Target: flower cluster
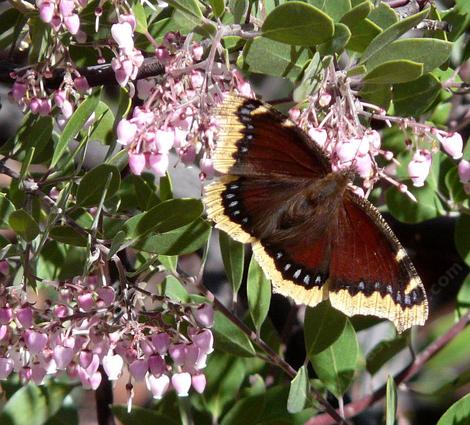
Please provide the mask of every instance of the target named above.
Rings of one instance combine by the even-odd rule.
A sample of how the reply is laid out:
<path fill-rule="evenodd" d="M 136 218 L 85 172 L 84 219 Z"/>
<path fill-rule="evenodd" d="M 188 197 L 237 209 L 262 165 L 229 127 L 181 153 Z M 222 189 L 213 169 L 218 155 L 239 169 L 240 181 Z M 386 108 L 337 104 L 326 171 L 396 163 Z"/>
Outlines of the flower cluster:
<path fill-rule="evenodd" d="M 381 136 L 377 131 L 364 127 L 358 118 L 357 112 L 350 110 L 351 106 L 341 98 L 338 105 L 332 101 L 331 95 L 326 91 L 321 91 L 313 97 L 310 106 L 302 111 L 297 108 L 292 108 L 289 113 L 291 119 L 306 130 L 308 134 L 325 152 L 331 160 L 333 171 L 344 170 L 353 170 L 362 180 L 362 188 L 355 187 L 356 193 L 364 195 L 363 189 L 370 190 L 377 181 L 382 178 L 397 186 L 400 190 L 413 198 L 406 185 L 395 180 L 396 166 L 398 162 L 391 151 L 382 148 Z M 463 141 L 459 133 L 447 132 L 424 124 L 408 122 L 404 120 L 400 124 L 404 129 L 411 128 L 416 143 L 409 144 L 408 148 L 414 149 L 414 153 L 408 165 L 408 174 L 414 186 L 422 187 L 431 169 L 432 155 L 436 150 L 435 145 L 437 140 L 444 151 L 454 159 L 462 158 Z M 381 163 L 389 164 L 391 160 L 391 167 L 379 167 Z M 317 116 L 324 111 L 322 122 Z M 383 117 L 385 121 L 391 117 Z M 383 111 L 378 111 L 383 115 Z"/>
<path fill-rule="evenodd" d="M 109 380 L 116 381 L 126 368 L 129 373 L 128 391 L 132 389 L 132 382 L 145 380 L 154 398 L 160 399 L 171 387 L 181 396 L 187 396 L 191 386 L 199 393 L 204 391 L 206 381 L 203 372 L 208 354 L 212 353 L 213 337 L 210 329 L 213 323 L 212 305 L 206 304 L 177 304 L 166 298 L 156 296 L 156 308 L 151 311 L 131 304 L 110 286 L 101 285 L 96 277 L 92 276 L 84 282 L 77 278 L 69 282 L 44 282 L 48 295 L 45 301 L 29 302 L 20 287 L 2 287 L 0 311 L 0 380 L 5 380 L 15 370 L 23 383 L 31 381 L 39 385 L 43 383 L 46 377 L 65 374 L 74 379 L 79 379 L 84 389 L 96 389 L 100 384 L 102 377 L 99 367 L 103 368 Z"/>
<path fill-rule="evenodd" d="M 129 80 L 134 80 L 137 76 L 138 71 L 144 60 L 142 53 L 134 47 L 133 35 L 136 27 L 136 22 L 135 17 L 131 14 L 123 14 L 119 16 L 119 23 L 112 25 L 111 30 L 112 37 L 118 46 L 118 51 L 113 59 L 111 63 L 115 74 L 116 80 L 122 87 L 126 86 Z"/>
<path fill-rule="evenodd" d="M 63 30 L 67 31 L 71 34 L 76 36 L 81 41 L 86 41 L 86 34 L 80 31 L 80 20 L 77 9 L 80 8 L 84 8 L 88 2 L 87 0 L 77 0 L 77 3 L 73 0 L 37 0 L 36 2 L 39 12 L 39 16 L 42 21 L 51 25 L 52 29 L 56 32 Z"/>
<path fill-rule="evenodd" d="M 119 122 L 117 129 L 118 142 L 127 147 L 129 154 L 129 165 L 132 173 L 139 175 L 146 169 L 151 169 L 156 175 L 163 176 L 168 167 L 168 153 L 171 148 L 175 148 L 183 164 L 192 164 L 198 156 L 201 170 L 201 178 L 210 178 L 214 172 L 211 159 L 211 152 L 214 147 L 214 136 L 216 132 L 216 125 L 209 112 L 212 107 L 221 101 L 226 94 L 233 90 L 245 96 L 254 96 L 250 86 L 236 69 L 230 70 L 220 63 L 210 64 L 210 74 L 204 67 L 204 48 L 196 43 L 185 49 L 185 38 L 177 33 L 167 33 L 163 42 L 156 50 L 156 56 L 165 67 L 165 78 L 157 84 L 151 79 L 137 81 L 137 93 L 143 104 L 134 108 L 130 117 Z"/>

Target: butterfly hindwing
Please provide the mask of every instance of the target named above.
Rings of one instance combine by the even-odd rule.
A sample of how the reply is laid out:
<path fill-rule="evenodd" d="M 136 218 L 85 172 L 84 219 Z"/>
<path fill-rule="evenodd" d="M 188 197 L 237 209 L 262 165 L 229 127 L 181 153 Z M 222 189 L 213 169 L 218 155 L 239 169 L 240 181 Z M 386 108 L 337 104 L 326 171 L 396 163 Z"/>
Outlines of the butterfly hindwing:
<path fill-rule="evenodd" d="M 338 214 L 338 222 L 333 243 L 330 265 L 329 296 L 333 306 L 351 316 L 356 314 L 373 315 L 391 320 L 400 332 L 414 325 L 422 325 L 427 318 L 428 308 L 423 285 L 404 249 L 378 211 L 366 200 L 348 191 L 343 198 L 343 205 Z"/>

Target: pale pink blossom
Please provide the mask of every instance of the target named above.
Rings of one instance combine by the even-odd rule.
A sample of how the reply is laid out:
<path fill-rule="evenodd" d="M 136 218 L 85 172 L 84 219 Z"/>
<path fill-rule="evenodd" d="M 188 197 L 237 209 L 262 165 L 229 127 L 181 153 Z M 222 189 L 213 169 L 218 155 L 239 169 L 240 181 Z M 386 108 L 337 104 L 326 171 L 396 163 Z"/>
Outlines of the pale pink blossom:
<path fill-rule="evenodd" d="M 164 176 L 166 173 L 168 169 L 169 163 L 169 159 L 168 154 L 158 154 L 150 153 L 148 157 L 148 162 L 150 167 L 155 174 L 155 175 L 160 176 Z"/>
<path fill-rule="evenodd" d="M 206 386 L 206 378 L 204 374 L 202 373 L 198 373 L 194 375 L 192 375 L 191 379 L 192 385 L 196 392 L 200 394 L 203 393 Z"/>
<path fill-rule="evenodd" d="M 179 397 L 184 397 L 188 396 L 188 392 L 191 386 L 191 375 L 187 372 L 183 372 L 179 373 L 175 373 L 172 375 L 171 382 L 176 392 Z"/>
<path fill-rule="evenodd" d="M 39 7 L 39 15 L 41 20 L 46 23 L 50 23 L 54 15 L 55 9 L 54 4 L 53 4 L 49 2 L 42 2 Z"/>
<path fill-rule="evenodd" d="M 80 26 L 80 19 L 78 15 L 77 14 L 73 14 L 64 18 L 64 24 L 65 26 L 72 35 L 77 34 L 79 30 Z"/>
<path fill-rule="evenodd" d="M 109 380 L 112 381 L 116 380 L 120 377 L 123 368 L 124 362 L 122 358 L 119 354 L 114 354 L 110 353 L 103 357 L 102 362 L 103 368 L 107 375 Z"/>
<path fill-rule="evenodd" d="M 126 119 L 121 119 L 118 124 L 116 130 L 118 138 L 117 142 L 123 145 L 126 145 L 132 142 L 137 132 L 137 128 L 136 124 L 132 123 Z"/>
<path fill-rule="evenodd" d="M 415 187 L 422 187 L 430 171 L 432 160 L 431 153 L 427 150 L 420 149 L 416 151 L 412 159 L 408 165 L 408 173 Z"/>
<path fill-rule="evenodd" d="M 445 152 L 449 154 L 453 159 L 460 159 L 463 155 L 463 142 L 462 138 L 460 134 L 456 132 L 453 132 L 446 135 L 442 135 L 441 133 L 437 133 L 436 136 L 441 144 Z"/>
<path fill-rule="evenodd" d="M 463 159 L 459 162 L 458 167 L 458 172 L 459 178 L 461 183 L 465 184 L 470 182 L 470 161 Z"/>
<path fill-rule="evenodd" d="M 199 307 L 193 309 L 193 314 L 196 319 L 200 325 L 206 328 L 211 328 L 213 325 L 214 313 L 212 305 L 207 303 L 205 303 L 198 306 Z"/>
<path fill-rule="evenodd" d="M 122 23 L 118 23 L 111 26 L 111 34 L 113 38 L 120 48 L 126 52 L 130 52 L 134 49 L 133 31 L 131 26 L 127 21 Z"/>
<path fill-rule="evenodd" d="M 71 16 L 74 10 L 75 6 L 74 1 L 72 0 L 60 0 L 59 7 L 60 12 L 63 17 Z"/>
<path fill-rule="evenodd" d="M 308 134 L 314 142 L 316 142 L 320 147 L 324 146 L 327 140 L 327 131 L 323 128 L 318 128 L 312 127 L 308 130 Z"/>
<path fill-rule="evenodd" d="M 138 381 L 144 379 L 145 376 L 148 370 L 148 361 L 145 359 L 135 359 L 129 366 L 129 371 L 132 376 Z"/>
<path fill-rule="evenodd" d="M 157 377 L 152 374 L 147 374 L 146 379 L 146 384 L 148 389 L 152 394 L 154 399 L 161 399 L 167 391 L 169 387 L 170 381 L 169 377 L 167 375 L 163 374 Z"/>
<path fill-rule="evenodd" d="M 2 357 L 1 359 L 0 357 L 0 380 L 6 380 L 13 370 L 14 366 L 14 363 L 12 359 Z"/>
<path fill-rule="evenodd" d="M 37 354 L 41 352 L 46 346 L 48 341 L 48 335 L 32 330 L 26 330 L 23 335 L 27 347 L 32 354 Z"/>
<path fill-rule="evenodd" d="M 135 175 L 141 175 L 146 166 L 146 159 L 145 154 L 141 153 L 131 153 L 130 151 L 129 156 L 128 162 L 130 169 L 131 173 Z"/>

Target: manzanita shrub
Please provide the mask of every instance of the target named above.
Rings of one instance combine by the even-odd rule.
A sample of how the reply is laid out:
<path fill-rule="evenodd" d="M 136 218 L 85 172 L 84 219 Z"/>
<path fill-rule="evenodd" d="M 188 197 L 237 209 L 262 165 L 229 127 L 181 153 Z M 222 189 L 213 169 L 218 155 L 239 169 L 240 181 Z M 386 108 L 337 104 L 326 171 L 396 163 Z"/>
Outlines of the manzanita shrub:
<path fill-rule="evenodd" d="M 469 424 L 470 344 L 470 274 L 462 281 L 470 265 L 470 145 L 463 142 L 469 131 L 468 99 L 470 6 L 468 1 L 362 0 L 295 1 L 273 0 L 99 0 L 15 0 L 3 5 L 0 17 L 1 81 L 8 85 L 10 104 L 2 106 L 22 110 L 24 117 L 11 138 L 2 140 L 0 166 L 2 185 L 0 196 L 0 387 L 2 391 L 1 425 L 78 424 L 81 399 L 95 392 L 97 423 L 150 424 L 267 424 L 408 423 Z M 397 335 L 391 323 L 369 318 L 347 318 L 324 302 L 314 309 L 290 305 L 291 313 L 271 310 L 271 286 L 246 248 L 221 232 L 214 240 L 200 199 L 177 197 L 189 180 L 198 193 L 215 174 L 211 159 L 217 144 L 218 125 L 211 111 L 231 92 L 250 97 L 261 96 L 289 115 L 330 157 L 333 170 L 354 167 L 356 191 L 399 221 L 411 224 L 444 217 L 455 222 L 455 246 L 462 259 L 443 279 L 424 279 L 431 305 L 431 316 L 426 326 Z M 205 263 L 220 246 L 226 277 L 206 272 Z M 445 291 L 462 285 L 443 313 L 434 309 Z M 126 406 L 113 403 L 113 394 L 127 401 Z"/>

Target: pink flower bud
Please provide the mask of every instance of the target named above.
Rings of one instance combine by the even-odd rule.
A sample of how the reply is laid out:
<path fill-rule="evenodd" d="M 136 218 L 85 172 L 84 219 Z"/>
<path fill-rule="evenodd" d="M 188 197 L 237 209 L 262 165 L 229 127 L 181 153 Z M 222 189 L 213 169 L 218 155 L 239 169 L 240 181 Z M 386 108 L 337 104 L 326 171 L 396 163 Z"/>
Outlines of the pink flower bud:
<path fill-rule="evenodd" d="M 327 133 L 326 129 L 313 127 L 308 130 L 308 134 L 314 142 L 318 144 L 321 148 L 324 146 L 327 140 Z"/>
<path fill-rule="evenodd" d="M 42 385 L 44 382 L 44 378 L 46 374 L 46 370 L 38 363 L 34 363 L 31 367 L 31 378 L 33 382 L 37 385 Z"/>
<path fill-rule="evenodd" d="M 146 382 L 148 390 L 152 393 L 154 399 L 161 399 L 168 389 L 170 381 L 169 377 L 167 375 L 163 375 L 156 377 L 152 374 L 148 374 L 146 377 Z"/>
<path fill-rule="evenodd" d="M 62 304 L 56 304 L 53 308 L 53 312 L 55 317 L 59 318 L 63 318 L 70 314 L 71 313 L 69 309 L 66 305 Z"/>
<path fill-rule="evenodd" d="M 462 138 L 460 134 L 456 132 L 452 132 L 444 136 L 438 132 L 436 135 L 446 153 L 447 153 L 454 159 L 460 159 L 463 155 L 463 142 Z"/>
<path fill-rule="evenodd" d="M 12 87 L 11 94 L 14 100 L 17 102 L 21 101 L 23 97 L 24 97 L 26 93 L 27 87 L 24 83 L 19 82 L 15 82 Z"/>
<path fill-rule="evenodd" d="M 117 354 L 111 354 L 104 356 L 102 361 L 103 367 L 110 381 L 116 380 L 120 377 L 124 363 L 124 362 L 121 356 Z"/>
<path fill-rule="evenodd" d="M 341 163 L 348 163 L 352 161 L 355 157 L 356 156 L 358 147 L 357 144 L 350 141 L 345 141 L 338 147 L 336 153 L 338 158 Z"/>
<path fill-rule="evenodd" d="M 374 152 L 376 152 L 380 149 L 381 145 L 381 138 L 380 133 L 379 133 L 375 130 L 367 130 L 363 138 L 367 141 L 370 150 Z"/>
<path fill-rule="evenodd" d="M 56 14 L 52 17 L 52 19 L 50 23 L 51 26 L 54 31 L 58 31 L 61 27 L 62 23 L 62 17 Z"/>
<path fill-rule="evenodd" d="M 25 366 L 19 370 L 19 375 L 20 381 L 22 384 L 26 384 L 27 383 L 31 380 L 32 374 L 31 368 L 29 366 Z"/>
<path fill-rule="evenodd" d="M 50 23 L 54 15 L 54 6 L 52 3 L 48 2 L 42 2 L 40 6 L 39 7 L 39 15 L 41 20 L 46 23 Z"/>
<path fill-rule="evenodd" d="M 181 159 L 184 164 L 188 165 L 192 164 L 195 160 L 196 156 L 196 149 L 194 145 L 190 144 L 180 148 L 179 153 Z"/>
<path fill-rule="evenodd" d="M 209 178 L 213 177 L 215 172 L 212 159 L 211 158 L 203 157 L 200 161 L 200 167 L 201 171 L 204 175 L 205 178 Z"/>
<path fill-rule="evenodd" d="M 192 343 L 193 344 L 187 344 L 186 347 L 186 351 L 184 361 L 184 366 L 186 370 L 192 370 L 196 368 L 197 368 L 198 357 L 199 359 L 201 352 L 201 351 L 198 346 Z"/>
<path fill-rule="evenodd" d="M 169 163 L 169 159 L 168 154 L 157 154 L 151 153 L 148 158 L 148 160 L 150 167 L 154 173 L 158 176 L 164 176 L 166 172 L 168 169 Z"/>
<path fill-rule="evenodd" d="M 370 155 L 366 155 L 364 156 L 357 156 L 355 160 L 355 168 L 358 173 L 362 178 L 366 178 L 370 177 L 372 170 L 372 161 Z"/>
<path fill-rule="evenodd" d="M 87 77 L 82 76 L 74 79 L 74 85 L 77 90 L 81 93 L 83 94 L 87 92 L 90 88 L 89 84 L 86 78 Z"/>
<path fill-rule="evenodd" d="M 33 313 L 32 309 L 29 305 L 25 305 L 24 307 L 16 309 L 15 313 L 16 317 L 16 318 L 23 328 L 27 329 L 30 328 L 33 322 Z"/>
<path fill-rule="evenodd" d="M 71 15 L 72 15 L 73 11 L 74 11 L 75 5 L 73 0 L 60 0 L 59 7 L 60 12 L 63 17 L 67 17 Z"/>
<path fill-rule="evenodd" d="M 164 64 L 167 62 L 170 56 L 168 49 L 162 46 L 161 46 L 156 49 L 155 54 L 158 60 Z"/>
<path fill-rule="evenodd" d="M 163 358 L 159 355 L 153 355 L 149 357 L 148 362 L 150 373 L 156 376 L 158 376 L 164 372 L 165 372 L 166 368 L 166 363 Z"/>
<path fill-rule="evenodd" d="M 188 392 L 191 386 L 191 375 L 187 372 L 183 372 L 179 373 L 175 373 L 172 375 L 171 382 L 176 392 L 179 397 L 184 397 L 188 396 Z"/>
<path fill-rule="evenodd" d="M 146 158 L 144 154 L 142 153 L 136 154 L 138 153 L 129 153 L 128 163 L 130 168 L 131 173 L 135 175 L 141 175 L 146 166 Z"/>
<path fill-rule="evenodd" d="M 171 357 L 175 364 L 176 365 L 183 365 L 185 361 L 186 355 L 186 345 L 181 343 L 177 344 L 172 344 L 169 348 L 169 353 Z"/>
<path fill-rule="evenodd" d="M 79 30 L 80 26 L 80 19 L 78 15 L 77 14 L 73 14 L 64 18 L 64 24 L 65 26 L 72 35 L 77 34 Z"/>
<path fill-rule="evenodd" d="M 202 58 L 204 51 L 203 47 L 199 44 L 196 44 L 192 46 L 192 55 L 194 60 L 196 61 L 200 61 Z"/>
<path fill-rule="evenodd" d="M 75 40 L 79 43 L 85 43 L 87 40 L 87 35 L 85 31 L 79 30 L 75 35 Z M 100 64 L 99 60 L 96 61 Z"/>
<path fill-rule="evenodd" d="M 44 334 L 33 330 L 26 330 L 23 335 L 27 347 L 32 354 L 37 354 L 44 350 L 46 346 L 48 341 L 48 337 Z"/>
<path fill-rule="evenodd" d="M 13 370 L 14 366 L 14 363 L 12 359 L 6 358 L 0 358 L 0 380 L 6 380 Z"/>
<path fill-rule="evenodd" d="M 43 116 L 47 116 L 50 115 L 52 108 L 51 102 L 50 99 L 41 99 L 39 105 L 38 111 L 39 115 Z"/>
<path fill-rule="evenodd" d="M 84 389 L 89 389 L 96 390 L 99 386 L 101 382 L 102 378 L 101 373 L 97 371 L 90 375 L 88 374 L 86 370 L 79 366 L 77 366 L 77 372 L 81 382 Z"/>
<path fill-rule="evenodd" d="M 199 71 L 194 71 L 194 69 L 191 73 L 190 77 L 191 85 L 193 89 L 198 89 L 202 87 L 204 81 L 204 77 L 202 73 Z"/>
<path fill-rule="evenodd" d="M 56 106 L 61 107 L 67 98 L 66 94 L 64 90 L 57 90 L 54 95 L 54 101 L 56 105 Z"/>
<path fill-rule="evenodd" d="M 330 104 L 331 100 L 331 94 L 327 92 L 324 92 L 320 95 L 319 100 L 319 105 L 322 107 L 328 106 Z"/>
<path fill-rule="evenodd" d="M 415 187 L 419 187 L 423 186 L 426 179 L 429 173 L 431 167 L 432 161 L 431 153 L 427 150 L 417 150 L 414 155 L 412 159 L 408 165 L 408 173 L 412 180 Z"/>
<path fill-rule="evenodd" d="M 65 370 L 69 364 L 71 362 L 74 355 L 73 348 L 67 347 L 61 345 L 57 345 L 55 348 L 54 346 L 53 355 L 57 365 L 58 370 Z"/>
<path fill-rule="evenodd" d="M 470 161 L 468 161 L 464 159 L 463 159 L 459 162 L 458 167 L 458 173 L 460 181 L 460 182 L 464 184 L 470 182 Z"/>
<path fill-rule="evenodd" d="M 111 27 L 111 33 L 113 38 L 120 48 L 127 52 L 132 52 L 134 47 L 133 32 L 131 25 L 127 21 L 122 23 L 114 24 Z"/>
<path fill-rule="evenodd" d="M 169 130 L 157 130 L 156 133 L 156 145 L 159 153 L 163 154 L 164 153 L 168 153 L 169 151 L 173 146 L 175 137 L 174 132 L 175 131 Z"/>
<path fill-rule="evenodd" d="M 80 352 L 79 357 L 79 365 L 85 369 L 89 367 L 93 360 L 93 358 L 94 354 L 90 351 L 88 349 Z"/>
<path fill-rule="evenodd" d="M 113 288 L 109 286 L 105 286 L 105 287 L 98 288 L 96 292 L 97 292 L 100 299 L 104 302 L 105 306 L 109 306 L 114 302 L 115 298 L 115 292 Z"/>
<path fill-rule="evenodd" d="M 56 118 L 56 123 L 60 130 L 63 130 L 65 127 L 68 121 L 62 114 L 58 114 Z"/>
<path fill-rule="evenodd" d="M 67 100 L 65 100 L 62 105 L 61 108 L 62 113 L 65 119 L 69 119 L 72 115 L 74 110 L 72 103 Z"/>
<path fill-rule="evenodd" d="M 170 337 L 167 333 L 163 332 L 161 332 L 156 334 L 151 337 L 152 343 L 154 345 L 156 352 L 162 355 L 166 354 L 170 343 Z"/>
<path fill-rule="evenodd" d="M 132 376 L 138 381 L 143 379 L 145 376 L 148 370 L 148 361 L 144 359 L 135 359 L 129 366 L 129 371 Z"/>
<path fill-rule="evenodd" d="M 128 23 L 131 27 L 132 31 L 135 31 L 136 25 L 136 19 L 134 15 L 132 14 L 123 14 L 119 16 L 119 22 L 122 23 Z"/>
<path fill-rule="evenodd" d="M 206 378 L 204 374 L 203 373 L 199 373 L 197 374 L 192 376 L 191 379 L 192 385 L 196 392 L 200 394 L 203 393 L 204 390 L 206 386 Z"/>
<path fill-rule="evenodd" d="M 204 303 L 197 307 L 198 308 L 193 309 L 193 314 L 196 319 L 200 325 L 207 328 L 211 328 L 213 324 L 213 320 L 214 314 L 212 305 L 207 303 Z"/>
<path fill-rule="evenodd" d="M 2 307 L 4 308 L 0 308 L 0 324 L 3 325 L 8 325 L 11 321 L 13 317 L 13 312 L 11 308 L 9 307 Z"/>
<path fill-rule="evenodd" d="M 203 353 L 210 354 L 213 350 L 213 336 L 211 331 L 207 329 L 206 329 L 199 332 L 195 335 L 192 338 L 193 342 L 200 348 Z"/>
<path fill-rule="evenodd" d="M 132 142 L 137 132 L 137 126 L 126 119 L 121 119 L 118 124 L 116 130 L 118 138 L 117 142 L 123 145 L 126 145 Z"/>
<path fill-rule="evenodd" d="M 183 146 L 186 145 L 188 132 L 187 130 L 183 130 L 179 128 L 175 127 L 177 128 L 174 128 L 174 147 L 178 148 Z"/>
<path fill-rule="evenodd" d="M 138 95 L 138 98 L 142 100 L 146 100 L 150 95 L 155 87 L 155 83 L 152 81 L 145 79 L 139 79 L 136 84 L 137 91 Z"/>
<path fill-rule="evenodd" d="M 86 312 L 90 311 L 94 308 L 95 304 L 93 297 L 93 293 L 89 291 L 86 291 L 77 296 L 77 303 L 81 310 Z"/>
<path fill-rule="evenodd" d="M 291 108 L 288 112 L 289 117 L 292 121 L 297 122 L 301 114 L 301 112 L 299 108 Z"/>
<path fill-rule="evenodd" d="M 39 111 L 39 109 L 41 104 L 41 100 L 35 97 L 31 99 L 30 104 L 29 106 L 31 111 L 33 114 L 37 114 Z"/>

